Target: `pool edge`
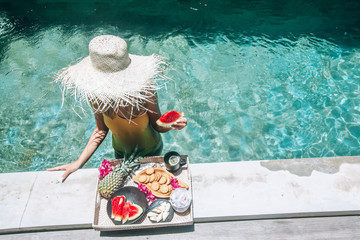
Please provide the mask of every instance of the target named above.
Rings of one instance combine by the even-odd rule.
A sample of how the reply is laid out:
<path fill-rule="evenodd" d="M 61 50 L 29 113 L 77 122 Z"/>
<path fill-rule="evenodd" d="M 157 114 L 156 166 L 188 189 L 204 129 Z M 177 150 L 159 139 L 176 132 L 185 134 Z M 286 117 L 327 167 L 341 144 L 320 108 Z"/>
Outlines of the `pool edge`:
<path fill-rule="evenodd" d="M 265 219 L 301 217 L 360 215 L 360 157 L 356 156 L 352 157 L 345 157 L 316 158 L 284 160 L 266 160 L 239 162 L 198 163 L 191 165 L 194 202 L 194 222 Z M 38 175 L 34 186 L 28 200 L 22 202 L 28 202 L 20 223 L 9 224 L 0 226 L 0 233 L 87 228 L 91 228 L 93 219 L 93 210 L 87 211 L 93 207 L 97 169 L 81 169 L 62 184 L 57 184 L 56 180 L 61 176 L 61 172 L 46 172 L 10 173 L 0 174 L 1 183 L 6 183 L 5 177 L 17 175 Z M 0 213 L 6 207 L 19 208 L 19 206 L 10 206 L 9 197 L 13 196 L 15 203 L 19 202 L 18 198 L 24 184 L 13 185 L 12 181 L 10 186 L 3 185 L 8 190 L 6 195 L 0 196 Z M 45 201 L 50 206 L 55 202 L 57 207 L 52 207 L 46 214 L 46 210 L 39 211 L 38 204 Z M 11 219 L 18 216 L 5 215 L 3 219 Z M 60 210 L 63 208 L 72 208 L 68 211 Z M 79 205 L 83 206 L 79 209 Z"/>

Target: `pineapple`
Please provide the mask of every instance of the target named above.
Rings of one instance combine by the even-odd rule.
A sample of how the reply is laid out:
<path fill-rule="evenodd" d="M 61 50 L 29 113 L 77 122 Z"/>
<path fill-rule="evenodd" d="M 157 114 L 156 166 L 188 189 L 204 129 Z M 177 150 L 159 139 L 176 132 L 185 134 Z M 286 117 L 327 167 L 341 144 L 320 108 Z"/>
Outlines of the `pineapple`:
<path fill-rule="evenodd" d="M 112 194 L 122 186 L 125 180 L 135 169 L 137 167 L 140 165 L 140 158 L 138 158 L 138 156 L 140 152 L 138 151 L 134 153 L 128 158 L 125 157 L 124 162 L 123 160 L 121 164 L 116 165 L 116 166 L 112 172 L 111 172 L 102 179 L 99 184 L 99 189 L 98 189 L 101 196 L 105 198 L 109 198 Z"/>

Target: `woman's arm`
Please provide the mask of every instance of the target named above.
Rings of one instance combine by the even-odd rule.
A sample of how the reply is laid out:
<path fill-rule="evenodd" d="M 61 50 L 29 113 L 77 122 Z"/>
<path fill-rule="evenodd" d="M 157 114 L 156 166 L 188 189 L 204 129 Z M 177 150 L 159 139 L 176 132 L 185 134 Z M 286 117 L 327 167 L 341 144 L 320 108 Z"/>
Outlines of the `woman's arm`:
<path fill-rule="evenodd" d="M 180 118 L 178 122 L 174 124 L 170 127 L 168 128 L 159 126 L 156 122 L 161 116 L 161 114 L 158 103 L 158 98 L 156 92 L 155 94 L 152 98 L 150 104 L 149 102 L 147 108 L 150 110 L 148 114 L 149 114 L 150 121 L 153 128 L 157 131 L 161 133 L 167 132 L 171 130 L 172 129 L 176 130 L 180 130 L 184 128 L 187 124 L 187 119 L 182 117 L 183 118 Z"/>
<path fill-rule="evenodd" d="M 63 165 L 48 169 L 46 170 L 50 171 L 65 170 L 65 172 L 62 176 L 62 181 L 64 181 L 69 175 L 77 170 L 83 166 L 88 160 L 99 146 L 105 138 L 109 130 L 105 125 L 103 117 L 101 113 L 95 113 L 95 118 L 96 126 L 92 134 L 91 135 L 87 144 L 83 151 L 77 160 L 71 163 Z"/>

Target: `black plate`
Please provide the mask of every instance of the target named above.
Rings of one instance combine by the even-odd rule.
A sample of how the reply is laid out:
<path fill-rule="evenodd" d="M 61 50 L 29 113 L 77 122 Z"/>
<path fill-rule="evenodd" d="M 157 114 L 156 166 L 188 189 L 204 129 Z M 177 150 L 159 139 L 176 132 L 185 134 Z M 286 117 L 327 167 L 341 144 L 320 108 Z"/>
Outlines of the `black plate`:
<path fill-rule="evenodd" d="M 156 223 L 167 222 L 171 221 L 174 215 L 174 211 L 169 201 L 164 199 L 158 199 L 156 200 L 150 204 L 150 205 L 147 211 L 148 213 L 152 211 L 155 208 L 159 206 L 160 206 L 161 203 L 166 202 L 170 204 L 170 208 L 168 217 L 163 222 L 162 220 L 158 222 L 150 220 L 150 218 L 148 219 L 152 222 Z"/>
<path fill-rule="evenodd" d="M 114 223 L 115 224 L 123 224 L 119 221 L 115 221 L 115 220 L 111 218 L 112 210 L 111 199 L 117 196 L 121 196 L 121 195 L 125 196 L 126 200 L 126 202 L 130 202 L 133 204 L 137 204 L 141 207 L 143 208 L 143 212 L 139 217 L 135 219 L 130 221 L 129 220 L 124 224 L 130 224 L 135 222 L 141 219 L 143 215 L 147 212 L 148 206 L 146 195 L 136 187 L 131 186 L 127 186 L 121 188 L 112 194 L 108 201 L 107 206 L 107 213 L 109 217 Z"/>

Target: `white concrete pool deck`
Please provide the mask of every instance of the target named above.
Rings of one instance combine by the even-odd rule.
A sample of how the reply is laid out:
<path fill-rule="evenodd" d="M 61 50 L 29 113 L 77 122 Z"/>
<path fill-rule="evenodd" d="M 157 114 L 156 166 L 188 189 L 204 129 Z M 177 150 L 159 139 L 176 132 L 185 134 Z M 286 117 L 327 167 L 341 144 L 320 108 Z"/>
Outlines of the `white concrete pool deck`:
<path fill-rule="evenodd" d="M 194 222 L 204 222 L 228 220 L 275 218 L 351 215 L 360 215 L 360 157 L 336 157 L 334 158 L 321 158 L 261 161 L 191 164 L 194 212 Z M 65 183 L 57 183 L 57 179 L 61 176 L 62 172 L 29 172 L 0 174 L 0 233 L 20 232 L 38 230 L 90 228 L 93 222 L 96 181 L 98 173 L 97 169 L 83 169 L 71 175 Z"/>

